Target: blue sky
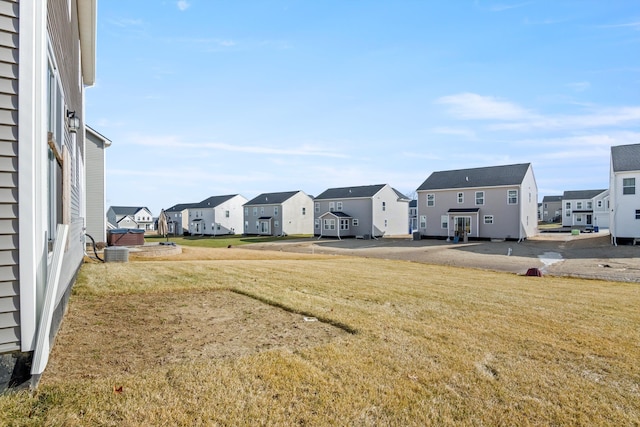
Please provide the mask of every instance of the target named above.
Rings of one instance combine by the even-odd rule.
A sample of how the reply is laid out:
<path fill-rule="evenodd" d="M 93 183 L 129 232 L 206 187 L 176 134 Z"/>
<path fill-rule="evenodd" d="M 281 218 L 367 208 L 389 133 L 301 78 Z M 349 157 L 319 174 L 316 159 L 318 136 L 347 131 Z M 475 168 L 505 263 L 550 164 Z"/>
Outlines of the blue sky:
<path fill-rule="evenodd" d="M 97 83 L 86 91 L 86 122 L 114 142 L 107 152 L 107 205 L 148 206 L 154 215 L 175 204 L 197 202 L 214 195 L 241 194 L 249 199 L 260 193 L 299 190 L 315 196 L 327 188 L 388 183 L 409 196 L 433 171 L 532 162 L 540 197 L 572 190 L 608 188 L 610 146 L 640 142 L 640 3 L 636 0 L 456 1 L 300 0 L 219 1 L 215 0 L 103 0 L 98 2 Z"/>

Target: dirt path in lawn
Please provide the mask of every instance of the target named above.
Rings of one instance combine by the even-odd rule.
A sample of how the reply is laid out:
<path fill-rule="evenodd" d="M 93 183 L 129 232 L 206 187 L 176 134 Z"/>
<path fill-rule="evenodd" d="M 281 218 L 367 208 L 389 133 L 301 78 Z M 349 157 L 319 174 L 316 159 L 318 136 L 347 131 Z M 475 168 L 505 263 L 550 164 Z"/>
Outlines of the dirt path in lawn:
<path fill-rule="evenodd" d="M 318 345 L 350 334 L 339 328 L 271 306 L 246 296 L 227 291 L 208 291 L 133 295 L 122 295 L 74 298 L 58 335 L 43 382 L 79 378 L 94 378 L 120 374 L 135 374 L 167 364 L 196 361 L 205 358 L 235 358 L 269 349 L 286 348 L 293 351 L 298 348 Z"/>

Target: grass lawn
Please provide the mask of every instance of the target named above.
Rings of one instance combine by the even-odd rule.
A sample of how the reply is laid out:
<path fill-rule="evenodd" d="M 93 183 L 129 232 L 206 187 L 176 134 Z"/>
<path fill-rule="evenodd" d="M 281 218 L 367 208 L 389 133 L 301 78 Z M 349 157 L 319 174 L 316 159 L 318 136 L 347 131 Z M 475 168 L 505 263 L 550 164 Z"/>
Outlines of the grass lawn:
<path fill-rule="evenodd" d="M 639 425 L 640 417 L 640 288 L 637 284 L 549 277 L 542 278 L 398 261 L 321 255 L 272 253 L 238 248 L 197 251 L 184 248 L 184 253 L 199 259 L 136 261 L 125 264 L 84 264 L 49 364 L 36 393 L 20 392 L 0 397 L 0 425 L 118 425 L 418 425 Z M 223 348 L 270 335 L 260 328 L 278 314 L 299 317 L 301 324 L 269 324 L 279 345 L 231 355 Z M 339 331 L 330 339 L 303 344 L 299 338 L 287 340 L 287 334 L 302 326 L 302 317 L 314 316 Z M 242 329 L 217 327 L 225 318 L 243 318 Z M 215 299 L 233 295 L 236 302 L 214 310 L 212 306 Z M 185 338 L 189 331 L 204 341 Z"/>
<path fill-rule="evenodd" d="M 269 236 L 248 236 L 236 235 L 228 236 L 228 235 L 213 237 L 215 236 L 171 236 L 167 238 L 161 236 L 149 235 L 145 235 L 145 242 L 148 243 L 170 241 L 182 246 L 197 247 L 220 248 L 225 248 L 229 246 L 239 246 L 254 243 L 261 243 L 295 239 L 306 238 L 313 237 L 309 235 L 294 235 L 281 237 Z"/>

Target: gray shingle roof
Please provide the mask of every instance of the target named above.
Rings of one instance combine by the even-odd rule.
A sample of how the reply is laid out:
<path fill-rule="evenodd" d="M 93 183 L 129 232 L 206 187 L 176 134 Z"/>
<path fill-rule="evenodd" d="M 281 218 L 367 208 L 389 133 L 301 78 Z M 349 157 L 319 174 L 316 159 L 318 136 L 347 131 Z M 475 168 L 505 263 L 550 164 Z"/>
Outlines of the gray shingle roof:
<path fill-rule="evenodd" d="M 386 184 L 378 184 L 380 185 L 357 186 L 352 187 L 332 188 L 326 190 L 315 198 L 316 200 L 329 199 L 365 198 L 372 197 L 380 191 Z"/>
<path fill-rule="evenodd" d="M 410 202 L 411 200 L 410 198 L 406 196 L 396 189 L 392 187 L 392 189 L 397 195 L 399 200 L 400 199 L 405 200 Z"/>
<path fill-rule="evenodd" d="M 244 204 L 245 206 L 250 205 L 266 205 L 281 204 L 299 192 L 300 191 L 290 191 L 288 192 L 264 193 L 257 196 L 253 199 Z"/>
<path fill-rule="evenodd" d="M 111 208 L 116 215 L 135 215 L 139 210 L 144 209 L 145 209 L 150 212 L 148 208 L 144 207 L 119 206 L 111 206 Z"/>
<path fill-rule="evenodd" d="M 433 172 L 418 189 L 418 191 L 425 190 L 457 189 L 464 188 L 490 187 L 512 185 L 520 185 L 523 181 L 526 174 L 530 166 L 530 163 L 519 164 L 477 168 L 454 170 Z"/>
<path fill-rule="evenodd" d="M 559 195 L 556 195 L 552 196 L 544 196 L 543 199 L 543 203 L 560 202 L 562 201 L 563 196 Z"/>
<path fill-rule="evenodd" d="M 196 203 L 186 203 L 182 204 L 177 204 L 165 210 L 165 212 L 180 212 L 186 209 L 189 209 L 194 207 L 198 204 Z"/>
<path fill-rule="evenodd" d="M 599 190 L 587 190 L 569 191 L 565 191 L 563 197 L 564 200 L 576 200 L 591 199 L 608 190 L 601 189 Z"/>
<path fill-rule="evenodd" d="M 206 208 L 213 208 L 236 196 L 235 194 L 233 195 L 213 196 L 206 199 L 199 203 L 195 204 L 192 208 L 199 208 L 197 209 Z"/>
<path fill-rule="evenodd" d="M 611 146 L 611 153 L 613 172 L 636 171 L 640 170 L 640 144 L 630 144 L 632 145 Z"/>

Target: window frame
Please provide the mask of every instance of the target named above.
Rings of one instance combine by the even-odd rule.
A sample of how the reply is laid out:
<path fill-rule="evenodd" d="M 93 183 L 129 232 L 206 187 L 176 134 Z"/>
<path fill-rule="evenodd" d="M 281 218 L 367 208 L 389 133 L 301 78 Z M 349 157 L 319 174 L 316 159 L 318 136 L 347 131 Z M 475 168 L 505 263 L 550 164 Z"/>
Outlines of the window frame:
<path fill-rule="evenodd" d="M 520 192 L 516 189 L 510 189 L 512 190 L 507 190 L 507 205 L 518 205 L 519 193 Z M 516 199 L 513 202 L 512 199 Z M 511 194 L 514 193 L 513 195 Z"/>

